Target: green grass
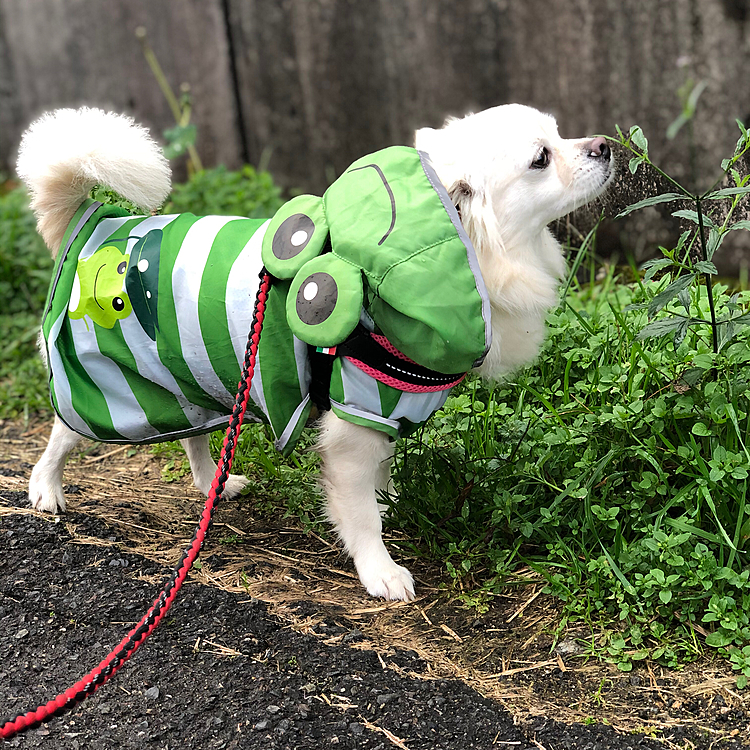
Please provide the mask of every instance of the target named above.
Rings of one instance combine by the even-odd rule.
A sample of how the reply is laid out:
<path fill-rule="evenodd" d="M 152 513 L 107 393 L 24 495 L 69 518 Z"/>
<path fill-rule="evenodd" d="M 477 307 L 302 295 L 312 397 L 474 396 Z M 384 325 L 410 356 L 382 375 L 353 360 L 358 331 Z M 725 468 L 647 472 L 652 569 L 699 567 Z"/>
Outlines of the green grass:
<path fill-rule="evenodd" d="M 306 527 L 325 534 L 326 526 L 323 521 L 321 498 L 317 485 L 319 470 L 319 459 L 312 449 L 316 436 L 314 430 L 306 430 L 293 453 L 286 458 L 277 452 L 269 438 L 270 432 L 265 425 L 249 422 L 243 427 L 234 462 L 232 472 L 246 475 L 249 480 L 249 485 L 245 492 L 253 501 L 253 510 L 296 519 Z M 212 452 L 218 457 L 224 437 L 223 433 L 214 433 L 211 437 Z"/>
<path fill-rule="evenodd" d="M 460 586 L 466 603 L 482 608 L 511 581 L 518 582 L 516 571 L 530 567 L 545 577 L 547 590 L 564 602 L 560 630 L 571 621 L 587 622 L 593 634 L 590 651 L 628 671 L 637 660 L 651 658 L 673 667 L 697 657 L 705 649 L 701 629 L 711 633 L 705 642 L 730 657 L 735 668 L 750 675 L 750 653 L 737 648 L 750 643 L 748 557 L 744 550 L 750 530 L 747 496 L 750 384 L 746 370 L 750 355 L 749 329 L 744 327 L 718 355 L 712 353 L 709 325 L 693 326 L 676 349 L 671 338 L 638 340 L 648 314 L 639 304 L 657 296 L 670 279 L 625 285 L 611 275 L 595 285 L 580 287 L 574 280 L 566 302 L 548 318 L 549 336 L 537 363 L 510 381 L 490 388 L 475 379 L 453 394 L 424 430 L 398 444 L 394 472 L 399 501 L 392 500 L 386 525 L 404 530 L 415 553 L 437 560 Z M 239 468 L 252 478 L 250 494 L 311 524 L 318 520 L 314 456 L 302 450 L 285 460 L 272 451 L 260 427 L 245 429 L 237 457 Z M 705 287 L 691 287 L 693 309 L 707 313 Z M 731 300 L 726 286 L 714 285 L 714 298 L 719 309 Z M 735 298 L 735 305 L 747 307 L 750 293 Z M 659 315 L 674 314 L 672 302 Z"/>
<path fill-rule="evenodd" d="M 647 655 L 675 664 L 698 653 L 692 622 L 714 632 L 707 641 L 718 648 L 749 642 L 746 539 L 750 535 L 747 496 L 750 384 L 745 370 L 750 357 L 747 328 L 719 355 L 712 354 L 708 333 L 697 326 L 675 350 L 671 339 L 638 340 L 637 333 L 646 321 L 646 311 L 625 309 L 657 294 L 667 280 L 627 286 L 610 277 L 599 285 L 574 290 L 564 306 L 549 316 L 549 336 L 536 365 L 490 390 L 475 380 L 451 398 L 422 433 L 401 443 L 395 472 L 400 495 L 391 522 L 410 532 L 418 548 L 445 562 L 449 573 L 489 597 L 498 592 L 517 567 L 529 565 L 546 577 L 548 590 L 564 601 L 564 621 L 581 620 L 610 632 L 607 654 L 625 669 Z M 706 308 L 705 290 L 694 287 L 694 304 Z M 719 304 L 727 294 L 726 288 L 716 285 L 713 291 Z M 475 589 L 470 601 L 482 602 Z"/>
<path fill-rule="evenodd" d="M 50 255 L 36 231 L 35 220 L 28 208 L 28 200 L 24 190 L 17 188 L 4 192 L 0 185 L 0 332 L 0 418 L 27 416 L 48 406 L 44 368 L 36 350 L 36 339 L 39 328 L 39 316 L 45 300 L 52 266 Z"/>
<path fill-rule="evenodd" d="M 405 531 L 415 553 L 437 560 L 458 583 L 466 603 L 482 608 L 527 566 L 544 576 L 548 591 L 564 602 L 560 631 L 572 620 L 587 623 L 592 631 L 591 652 L 614 662 L 623 670 L 648 657 L 674 667 L 698 656 L 705 649 L 701 629 L 711 633 L 706 642 L 728 656 L 739 671 L 750 673 L 750 654 L 737 648 L 750 643 L 748 557 L 744 549 L 750 530 L 747 496 L 750 384 L 746 370 L 750 355 L 749 329 L 744 327 L 718 355 L 713 355 L 708 326 L 693 326 L 676 349 L 669 338 L 637 339 L 648 313 L 638 305 L 661 292 L 670 279 L 625 285 L 611 275 L 595 285 L 580 287 L 573 281 L 566 303 L 548 317 L 549 336 L 537 363 L 508 382 L 489 387 L 474 379 L 453 395 L 422 431 L 398 444 L 394 471 L 398 496 L 385 524 Z M 285 459 L 273 452 L 261 426 L 244 429 L 236 466 L 251 477 L 250 496 L 260 497 L 263 508 L 281 508 L 311 524 L 319 522 L 315 456 L 304 449 Z M 691 287 L 693 308 L 707 312 L 704 287 Z M 731 300 L 726 286 L 713 286 L 718 308 Z M 746 308 L 750 294 L 744 293 L 734 303 Z M 671 303 L 659 315 L 673 314 Z"/>
<path fill-rule="evenodd" d="M 3 333 L 0 342 L 0 418 L 27 418 L 32 414 L 50 409 L 46 380 L 46 371 L 35 345 L 39 327 L 39 316 L 31 313 L 18 313 L 14 315 L 0 315 L 0 329 Z"/>
<path fill-rule="evenodd" d="M 267 218 L 273 216 L 284 202 L 280 196 L 281 191 L 275 184 L 270 174 L 264 170 L 258 170 L 247 164 L 240 171 L 229 171 L 223 166 L 208 170 L 204 170 L 192 175 L 187 183 L 174 185 L 172 193 L 163 213 L 191 212 L 197 215 L 223 215 L 242 216 L 250 218 Z"/>
<path fill-rule="evenodd" d="M 603 280 L 582 286 L 571 271 L 563 303 L 548 318 L 549 336 L 536 364 L 493 388 L 472 379 L 453 394 L 426 427 L 397 446 L 394 472 L 398 495 L 385 524 L 404 530 L 416 553 L 438 561 L 467 603 L 482 609 L 527 567 L 537 572 L 563 604 L 560 633 L 570 621 L 586 622 L 592 631 L 590 651 L 626 669 L 648 657 L 674 667 L 699 655 L 706 644 L 730 659 L 742 687 L 750 676 L 750 594 L 747 543 L 750 533 L 750 508 L 747 499 L 750 428 L 750 329 L 739 320 L 747 312 L 750 294 L 731 295 L 723 284 L 714 284 L 711 304 L 704 285 L 711 267 L 691 265 L 684 252 L 664 251 L 669 261 L 626 284 L 611 272 Z M 43 369 L 35 350 L 35 338 L 51 265 L 20 191 L 0 195 L 0 293 L 2 297 L 0 360 L 0 419 L 49 409 Z M 283 512 L 317 528 L 321 518 L 311 434 L 289 459 L 274 453 L 263 426 L 249 425 L 242 433 L 234 470 L 250 477 L 249 493 L 261 511 Z M 239 176 L 216 170 L 175 189 L 171 208 L 253 215 L 271 213 L 280 199 L 269 177 L 246 170 Z M 177 478 L 187 467 L 173 444 L 158 447 L 171 461 L 165 478 Z M 589 260 L 587 243 L 574 261 L 573 271 Z M 674 294 L 664 292 L 685 274 L 691 275 Z M 218 454 L 221 436 L 211 439 Z"/>
<path fill-rule="evenodd" d="M 41 238 L 36 231 L 36 222 L 28 207 L 28 199 L 24 190 L 15 188 L 4 194 L 0 183 L 0 298 L 2 302 L 1 315 L 40 311 L 46 298 L 52 264 L 50 256 Z"/>

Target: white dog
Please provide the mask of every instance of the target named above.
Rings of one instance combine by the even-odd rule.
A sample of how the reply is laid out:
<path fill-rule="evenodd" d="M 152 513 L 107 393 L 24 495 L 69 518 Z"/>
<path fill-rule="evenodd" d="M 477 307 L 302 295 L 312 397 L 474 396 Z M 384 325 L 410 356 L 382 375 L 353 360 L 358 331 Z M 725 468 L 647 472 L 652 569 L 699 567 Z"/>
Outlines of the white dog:
<path fill-rule="evenodd" d="M 416 133 L 416 148 L 427 153 L 474 247 L 490 302 L 492 343 L 478 372 L 490 380 L 532 362 L 543 340 L 545 314 L 557 304 L 558 285 L 566 267 L 563 256 L 547 225 L 602 193 L 614 172 L 610 150 L 603 138 L 564 140 L 558 134 L 555 118 L 523 105 L 504 105 L 448 122 L 442 129 L 423 128 Z M 149 211 L 155 211 L 170 193 L 170 171 L 157 145 L 131 119 L 90 109 L 60 111 L 36 121 L 23 137 L 17 170 L 29 188 L 41 235 L 55 254 L 77 209 L 95 184 L 106 185 Z M 353 559 L 361 581 L 371 595 L 394 600 L 411 600 L 415 594 L 410 572 L 392 560 L 382 540 L 378 492 L 388 486 L 393 443 L 386 433 L 343 420 L 328 410 L 318 422 L 327 515 Z M 66 459 L 81 437 L 56 417 L 49 444 L 30 476 L 29 497 L 32 507 L 45 511 L 66 510 L 61 478 Z M 210 455 L 207 435 L 182 439 L 197 488 L 207 494 L 217 466 Z M 226 497 L 236 495 L 246 483 L 243 477 L 233 476 L 226 487 Z"/>

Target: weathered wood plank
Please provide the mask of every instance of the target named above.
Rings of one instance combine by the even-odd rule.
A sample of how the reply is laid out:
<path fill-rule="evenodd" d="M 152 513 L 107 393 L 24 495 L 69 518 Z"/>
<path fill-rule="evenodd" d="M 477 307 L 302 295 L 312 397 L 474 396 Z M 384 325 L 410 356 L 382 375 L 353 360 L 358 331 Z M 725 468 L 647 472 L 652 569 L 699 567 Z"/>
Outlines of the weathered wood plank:
<path fill-rule="evenodd" d="M 235 167 L 246 153 L 252 162 L 266 161 L 284 187 L 318 191 L 360 154 L 394 143 L 410 143 L 415 127 L 440 124 L 444 117 L 509 101 L 521 101 L 558 114 L 562 133 L 568 137 L 612 132 L 615 121 L 625 128 L 637 121 L 649 135 L 654 156 L 677 176 L 690 180 L 687 128 L 673 141 L 666 140 L 665 130 L 680 109 L 676 90 L 688 80 L 708 80 L 693 128 L 697 173 L 711 176 L 736 139 L 735 117 L 747 119 L 750 112 L 750 29 L 746 0 L 522 0 L 143 0 L 0 0 L 0 129 L 0 169 L 11 157 L 9 152 L 25 124 L 43 109 L 86 102 L 128 111 L 160 133 L 172 119 L 132 33 L 143 24 L 171 82 L 191 82 L 202 155 L 207 165 L 223 162 Z"/>
<path fill-rule="evenodd" d="M 88 104 L 127 112 L 151 127 L 157 135 L 175 123 L 133 33 L 138 26 L 146 26 L 152 46 L 174 89 L 188 81 L 195 102 L 194 117 L 199 133 L 199 150 L 207 164 L 223 162 L 236 167 L 240 153 L 234 93 L 231 80 L 226 30 L 221 0 L 129 0 L 125 2 L 86 0 L 0 0 L 0 19 L 4 20 L 6 42 L 14 74 L 12 100 L 18 104 L 3 126 L 3 142 L 17 144 L 20 133 L 32 118 L 50 108 Z M 13 159 L 4 148 L 0 158 Z"/>
<path fill-rule="evenodd" d="M 447 113 L 459 113 L 501 102 L 510 95 L 502 71 L 503 13 L 495 3 L 484 0 L 466 0 L 458 5 L 444 0 L 408 0 L 396 3 L 384 0 L 228 0 L 230 25 L 235 44 L 239 86 L 250 154 L 255 161 L 270 151 L 270 168 L 284 185 L 320 190 L 352 160 L 365 152 L 396 143 L 412 143 L 414 128 L 426 124 L 439 125 Z"/>
<path fill-rule="evenodd" d="M 0 7 L 0 172 L 9 171 L 8 155 L 12 153 L 16 147 L 14 136 L 14 127 L 19 118 L 18 109 L 18 89 L 13 70 L 13 64 L 7 41 L 8 27 L 5 21 L 2 4 Z"/>
<path fill-rule="evenodd" d="M 745 82 L 750 79 L 750 39 L 748 26 L 727 11 L 724 0 L 578 0 L 568 3 L 555 3 L 550 0 L 526 0 L 522 3 L 507 2 L 511 64 L 508 68 L 508 86 L 514 98 L 557 113 L 562 132 L 571 137 L 586 133 L 613 133 L 615 122 L 626 128 L 635 123 L 641 125 L 651 141 L 653 155 L 676 176 L 689 181 L 688 130 L 684 129 L 673 142 L 666 139 L 666 130 L 681 109 L 677 91 L 687 81 L 707 80 L 708 86 L 701 99 L 694 125 L 698 173 L 710 178 L 716 174 L 721 158 L 730 153 L 739 134 L 734 119 L 750 116 L 750 88 Z"/>
<path fill-rule="evenodd" d="M 409 143 L 416 126 L 439 124 L 444 117 L 509 101 L 527 103 L 558 114 L 562 132 L 569 137 L 613 132 L 615 121 L 624 126 L 639 122 L 651 138 L 655 156 L 678 176 L 690 180 L 686 129 L 673 142 L 665 138 L 666 129 L 681 109 L 677 91 L 688 79 L 709 81 L 694 124 L 697 173 L 713 176 L 721 158 L 737 139 L 734 117 L 746 118 L 750 112 L 750 65 L 748 28 L 733 8 L 741 0 L 578 0 L 565 4 L 550 0 L 466 0 L 460 3 L 451 0 L 228 0 L 247 143 L 253 161 L 271 151 L 271 168 L 284 185 L 319 190 L 352 159 L 366 151 L 393 143 Z"/>

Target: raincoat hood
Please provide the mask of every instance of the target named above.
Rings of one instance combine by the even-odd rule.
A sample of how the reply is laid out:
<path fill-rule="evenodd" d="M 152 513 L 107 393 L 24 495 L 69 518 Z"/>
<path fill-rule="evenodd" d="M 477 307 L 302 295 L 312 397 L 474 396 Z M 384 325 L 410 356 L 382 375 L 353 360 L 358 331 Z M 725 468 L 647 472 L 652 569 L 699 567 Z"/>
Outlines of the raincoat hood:
<path fill-rule="evenodd" d="M 462 373 L 482 363 L 491 343 L 490 305 L 475 252 L 445 189 L 425 153 L 406 147 L 392 147 L 357 160 L 331 185 L 322 198 L 305 195 L 293 199 L 275 216 L 264 240 L 264 261 L 271 274 L 293 279 L 287 306 L 288 323 L 297 336 L 315 346 L 332 346 L 342 342 L 360 319 L 360 304 L 386 338 L 408 357 L 423 366 L 444 373 Z"/>

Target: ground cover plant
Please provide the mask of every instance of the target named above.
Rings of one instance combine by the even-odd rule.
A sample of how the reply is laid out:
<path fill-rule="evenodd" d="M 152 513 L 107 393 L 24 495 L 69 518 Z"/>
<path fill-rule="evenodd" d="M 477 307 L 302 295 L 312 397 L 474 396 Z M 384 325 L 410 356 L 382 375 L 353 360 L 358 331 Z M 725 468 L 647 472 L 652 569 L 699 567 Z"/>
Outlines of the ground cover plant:
<path fill-rule="evenodd" d="M 620 283 L 612 271 L 601 282 L 580 286 L 574 273 L 593 238 L 589 235 L 574 264 L 560 308 L 548 317 L 549 335 L 537 365 L 490 389 L 475 381 L 454 397 L 422 433 L 404 442 L 398 453 L 397 474 L 400 498 L 392 507 L 396 524 L 421 530 L 421 543 L 443 559 L 456 580 L 472 578 L 467 599 L 476 602 L 498 591 L 521 561 L 545 577 L 548 590 L 564 600 L 562 627 L 571 619 L 585 620 L 592 628 L 592 650 L 616 662 L 623 671 L 647 656 L 673 666 L 700 653 L 703 641 L 731 659 L 743 688 L 750 676 L 750 585 L 746 547 L 750 532 L 750 508 L 747 503 L 750 424 L 750 332 L 749 295 L 713 282 L 717 270 L 711 261 L 729 232 L 750 229 L 750 222 L 733 218 L 749 188 L 750 177 L 737 171 L 750 147 L 747 129 L 739 122 L 741 133 L 733 156 L 722 164 L 725 185 L 695 195 L 650 163 L 646 138 L 637 126 L 626 135 L 618 129 L 620 146 L 631 154 L 629 168 L 634 174 L 642 163 L 661 174 L 675 191 L 641 200 L 622 214 L 662 203 L 677 203 L 674 214 L 689 225 L 673 249 L 660 248 L 662 256 L 647 262 L 633 284 Z"/>
<path fill-rule="evenodd" d="M 747 614 L 750 593 L 744 548 L 750 524 L 746 510 L 748 382 L 743 372 L 750 355 L 746 333 L 716 356 L 699 332 L 687 337 L 675 351 L 668 340 L 640 341 L 637 331 L 646 323 L 648 311 L 630 307 L 658 295 L 667 281 L 650 281 L 631 286 L 619 285 L 611 278 L 579 292 L 549 318 L 550 334 L 537 366 L 490 390 L 476 380 L 462 394 L 454 395 L 422 434 L 406 440 L 398 452 L 397 477 L 401 498 L 392 506 L 396 524 L 421 532 L 417 542 L 446 560 L 449 572 L 467 588 L 466 600 L 481 605 L 484 597 L 499 593 L 516 568 L 529 566 L 544 576 L 548 590 L 564 600 L 562 628 L 568 620 L 585 620 L 600 637 L 592 641 L 592 649 L 616 660 L 623 670 L 644 657 L 662 659 L 671 666 L 698 654 L 704 636 L 710 646 L 744 645 L 750 637 Z M 706 295 L 695 287 L 692 303 L 708 314 Z M 713 289 L 720 305 L 731 298 L 725 288 Z"/>
<path fill-rule="evenodd" d="M 455 590 L 469 605 L 482 608 L 506 586 L 525 582 L 518 572 L 532 570 L 563 603 L 559 632 L 572 620 L 590 624 L 590 652 L 614 661 L 624 670 L 647 657 L 674 667 L 700 654 L 706 644 L 731 660 L 742 688 L 750 675 L 750 578 L 746 548 L 750 530 L 747 484 L 750 461 L 749 294 L 716 282 L 712 258 L 730 232 L 748 230 L 748 221 L 735 220 L 750 188 L 741 167 L 748 151 L 748 134 L 743 126 L 735 154 L 722 165 L 724 183 L 697 196 L 662 173 L 674 191 L 640 201 L 625 212 L 669 202 L 687 227 L 677 243 L 638 271 L 625 271 L 626 284 L 614 268 L 582 284 L 578 272 L 593 258 L 594 230 L 575 251 L 559 308 L 548 317 L 549 337 L 536 365 L 493 387 L 472 379 L 452 396 L 429 425 L 396 447 L 395 478 L 399 498 L 383 498 L 391 506 L 386 523 L 404 530 L 415 552 L 443 562 Z M 34 341 L 51 265 L 20 189 L 0 194 L 0 290 L 3 300 L 3 337 L 0 354 L 0 417 L 16 417 L 49 407 Z M 247 494 L 256 509 L 280 510 L 318 527 L 320 519 L 311 436 L 286 460 L 274 452 L 261 425 L 244 428 L 235 465 L 252 479 Z M 255 216 L 272 214 L 280 202 L 279 191 L 268 174 L 248 167 L 241 172 L 196 170 L 185 185 L 177 186 L 166 210 Z M 630 170 L 653 169 L 644 133 L 637 127 L 619 135 L 620 146 L 630 153 Z M 174 456 L 164 478 L 169 481 L 187 470 L 175 444 L 156 448 Z"/>
<path fill-rule="evenodd" d="M 36 230 L 36 222 L 28 207 L 26 192 L 11 182 L 4 182 L 0 175 L 0 332 L 0 417 L 27 415 L 48 407 L 44 369 L 35 349 L 41 311 L 45 301 L 52 265 L 50 256 Z"/>

